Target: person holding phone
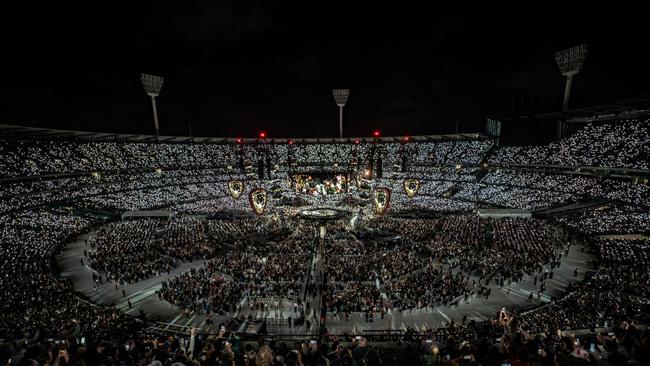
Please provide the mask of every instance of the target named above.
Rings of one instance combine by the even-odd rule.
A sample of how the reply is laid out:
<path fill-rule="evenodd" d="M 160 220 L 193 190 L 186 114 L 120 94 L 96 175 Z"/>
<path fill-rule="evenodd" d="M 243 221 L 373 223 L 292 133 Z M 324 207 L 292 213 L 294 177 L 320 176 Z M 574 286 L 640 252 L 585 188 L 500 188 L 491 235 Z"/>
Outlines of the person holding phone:
<path fill-rule="evenodd" d="M 58 346 L 58 353 L 54 363 L 53 366 L 66 365 L 68 364 L 70 359 L 69 354 L 67 350 L 67 346 L 66 342 L 62 340 L 63 341 L 55 341 Z"/>

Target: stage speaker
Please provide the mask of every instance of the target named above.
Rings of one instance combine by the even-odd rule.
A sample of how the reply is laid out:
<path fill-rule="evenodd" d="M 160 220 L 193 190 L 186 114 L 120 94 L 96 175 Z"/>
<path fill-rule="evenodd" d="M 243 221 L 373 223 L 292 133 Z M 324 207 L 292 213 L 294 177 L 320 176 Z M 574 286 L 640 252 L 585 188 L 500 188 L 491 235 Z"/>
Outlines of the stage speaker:
<path fill-rule="evenodd" d="M 376 177 L 378 178 L 382 178 L 383 174 L 383 168 L 382 159 L 380 156 L 378 159 L 377 157 L 376 173 Z"/>
<path fill-rule="evenodd" d="M 258 165 L 257 169 L 258 173 L 258 178 L 259 180 L 263 180 L 264 178 L 264 163 L 262 159 L 258 160 Z"/>
<path fill-rule="evenodd" d="M 241 155 L 239 158 L 239 165 L 240 173 L 242 174 L 246 174 L 245 170 L 245 166 L 243 157 Z"/>

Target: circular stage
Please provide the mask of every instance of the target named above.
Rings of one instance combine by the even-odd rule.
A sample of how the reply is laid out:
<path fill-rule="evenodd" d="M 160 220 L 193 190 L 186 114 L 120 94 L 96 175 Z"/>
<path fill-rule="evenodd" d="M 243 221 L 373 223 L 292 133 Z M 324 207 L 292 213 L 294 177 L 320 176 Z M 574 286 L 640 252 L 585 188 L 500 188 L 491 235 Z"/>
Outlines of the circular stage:
<path fill-rule="evenodd" d="M 314 208 L 312 209 L 306 209 L 301 212 L 302 217 L 311 219 L 315 219 L 326 220 L 339 218 L 343 212 L 334 209 L 326 208 Z"/>

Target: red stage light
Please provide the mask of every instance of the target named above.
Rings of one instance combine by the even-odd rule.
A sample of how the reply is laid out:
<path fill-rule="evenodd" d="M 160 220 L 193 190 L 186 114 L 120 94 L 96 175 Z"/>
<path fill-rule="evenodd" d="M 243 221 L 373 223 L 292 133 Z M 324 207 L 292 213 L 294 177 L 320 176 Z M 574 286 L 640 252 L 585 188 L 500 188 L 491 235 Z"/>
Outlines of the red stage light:
<path fill-rule="evenodd" d="M 406 142 L 410 141 L 410 137 L 409 136 L 405 136 L 404 139 Z"/>
<path fill-rule="evenodd" d="M 355 141 L 355 144 L 359 144 L 360 142 L 359 138 L 358 140 L 357 138 Z"/>
<path fill-rule="evenodd" d="M 262 139 L 266 138 L 266 132 L 263 131 L 259 133 L 259 137 Z"/>
<path fill-rule="evenodd" d="M 293 143 L 293 140 L 289 139 L 288 142 L 289 145 L 293 145 L 294 141 Z"/>
<path fill-rule="evenodd" d="M 375 130 L 373 133 L 374 138 L 375 137 L 379 137 L 380 136 L 380 132 L 379 130 Z"/>
<path fill-rule="evenodd" d="M 240 144 L 244 141 L 240 138 L 237 138 L 237 143 Z"/>

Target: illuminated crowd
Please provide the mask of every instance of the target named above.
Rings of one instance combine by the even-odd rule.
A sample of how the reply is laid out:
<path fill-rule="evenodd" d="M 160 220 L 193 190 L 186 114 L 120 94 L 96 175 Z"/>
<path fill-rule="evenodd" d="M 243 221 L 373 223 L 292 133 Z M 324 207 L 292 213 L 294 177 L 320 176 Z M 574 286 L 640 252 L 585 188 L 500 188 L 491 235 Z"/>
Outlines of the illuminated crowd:
<path fill-rule="evenodd" d="M 91 364 L 171 364 L 170 358 L 186 365 L 246 364 L 245 358 L 281 364 L 357 361 L 368 364 L 370 350 L 381 353 L 365 339 L 334 339 L 324 331 L 317 343 L 264 345 L 257 339 L 249 350 L 231 334 L 201 338 L 202 349 L 189 350 L 189 334 L 183 347 L 168 338 L 170 334 L 145 334 L 145 321 L 114 308 L 92 304 L 62 274 L 56 259 L 69 243 L 90 232 L 81 262 L 93 271 L 93 281 L 132 285 L 168 274 L 155 296 L 187 313 L 232 315 L 270 308 L 301 308 L 320 296 L 322 310 L 330 319 L 345 320 L 356 314 L 371 318 L 448 305 L 468 296 L 489 298 L 492 287 L 523 280 L 563 263 L 570 235 L 579 237 L 597 258 L 589 262 L 593 273 L 564 285 L 567 294 L 537 309 L 511 312 L 507 324 L 497 320 L 457 322 L 425 331 L 400 333 L 401 341 L 417 345 L 402 357 L 430 355 L 433 346 L 451 359 L 500 364 L 507 359 L 524 363 L 560 364 L 589 345 L 557 330 L 611 328 L 615 336 L 601 334 L 593 341 L 607 357 L 647 362 L 649 336 L 635 325 L 649 323 L 650 253 L 647 236 L 650 229 L 650 187 L 645 179 L 611 174 L 580 174 L 579 167 L 649 169 L 649 132 L 646 118 L 617 121 L 593 121 L 559 142 L 533 147 L 496 147 L 491 139 L 479 138 L 453 141 L 274 144 L 221 144 L 133 142 L 6 135 L 0 142 L 0 295 L 5 300 L 0 307 L 0 362 L 16 364 L 53 364 L 56 357 Z M 361 175 L 371 171 L 362 188 L 353 178 L 349 193 L 332 195 L 297 195 L 288 178 L 299 170 L 323 172 L 332 179 L 342 172 Z M 545 219 L 478 218 L 476 208 L 553 209 L 564 206 L 579 207 Z M 360 215 L 353 226 L 350 215 L 324 223 L 300 217 L 301 207 L 326 207 Z M 268 204 L 260 217 L 252 212 L 247 193 L 255 187 L 268 191 Z M 380 218 L 372 203 L 375 186 L 391 191 L 388 215 Z M 122 215 L 133 210 L 160 210 L 170 215 L 161 218 L 122 219 Z M 228 189 L 228 181 L 244 181 L 244 194 L 234 199 Z M 404 179 L 419 179 L 419 191 L 411 198 L 404 191 Z M 261 178 L 255 168 L 261 162 L 267 169 Z M 383 177 L 377 177 L 376 163 L 383 165 Z M 179 272 L 179 265 L 191 263 L 191 269 Z M 416 217 L 391 214 L 415 212 Z"/>

